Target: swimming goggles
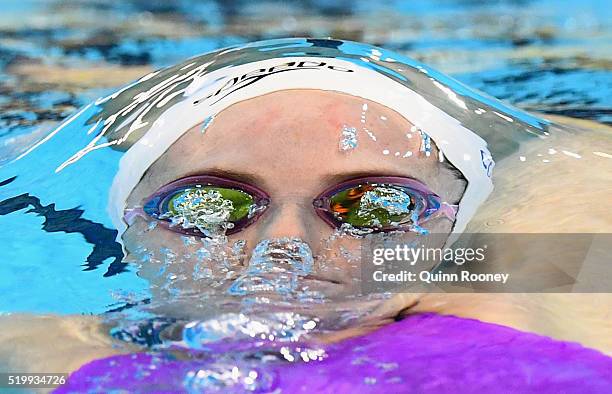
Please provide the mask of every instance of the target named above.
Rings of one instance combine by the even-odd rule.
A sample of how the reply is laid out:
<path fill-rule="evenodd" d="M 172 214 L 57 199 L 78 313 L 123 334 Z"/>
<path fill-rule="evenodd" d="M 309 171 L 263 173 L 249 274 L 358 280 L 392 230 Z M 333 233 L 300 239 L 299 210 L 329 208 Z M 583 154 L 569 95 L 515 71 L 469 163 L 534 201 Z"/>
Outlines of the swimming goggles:
<path fill-rule="evenodd" d="M 429 220 L 442 216 L 454 221 L 458 206 L 445 203 L 423 183 L 412 178 L 404 177 L 380 176 L 382 177 L 364 177 L 348 180 L 327 189 L 313 199 L 312 204 L 317 215 L 331 227 L 338 228 L 345 226 L 376 232 L 383 231 L 408 231 Z M 271 197 L 261 189 L 243 182 L 215 176 L 198 175 L 179 179 L 164 186 L 145 200 L 143 207 L 125 210 L 124 221 L 130 225 L 136 215 L 155 219 L 163 226 L 178 233 L 203 237 L 207 235 L 206 229 L 217 226 L 224 226 L 225 233 L 229 235 L 239 232 L 259 219 L 271 204 Z"/>

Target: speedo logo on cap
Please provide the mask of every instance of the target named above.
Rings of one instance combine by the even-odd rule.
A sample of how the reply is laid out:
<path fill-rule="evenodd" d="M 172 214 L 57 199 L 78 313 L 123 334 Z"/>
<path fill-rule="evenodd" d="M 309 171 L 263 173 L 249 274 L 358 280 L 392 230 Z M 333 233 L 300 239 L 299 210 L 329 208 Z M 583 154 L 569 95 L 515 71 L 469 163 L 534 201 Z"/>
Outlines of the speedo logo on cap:
<path fill-rule="evenodd" d="M 206 97 L 204 100 L 211 99 L 216 100 L 212 104 L 243 88 L 248 86 L 266 77 L 283 72 L 303 70 L 313 70 L 322 69 L 340 72 L 354 72 L 353 70 L 323 61 L 306 61 L 292 61 L 270 67 L 257 69 L 236 77 L 231 78 L 224 83 L 221 87 Z M 193 104 L 197 104 L 203 100 L 199 100 Z"/>

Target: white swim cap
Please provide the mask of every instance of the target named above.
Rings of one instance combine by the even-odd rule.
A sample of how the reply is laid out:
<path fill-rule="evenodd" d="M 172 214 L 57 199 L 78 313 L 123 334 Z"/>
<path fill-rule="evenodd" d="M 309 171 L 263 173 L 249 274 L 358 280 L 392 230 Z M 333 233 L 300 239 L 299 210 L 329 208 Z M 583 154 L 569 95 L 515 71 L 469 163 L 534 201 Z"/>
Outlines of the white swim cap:
<path fill-rule="evenodd" d="M 485 141 L 454 118 L 428 101 L 421 95 L 394 80 L 374 70 L 343 59 L 320 57 L 297 56 L 261 60 L 230 67 L 224 67 L 191 79 L 189 83 L 181 92 L 181 100 L 162 112 L 145 133 L 123 154 L 110 193 L 109 212 L 121 235 L 126 227 L 123 216 L 127 198 L 151 165 L 176 141 L 188 130 L 231 105 L 238 102 L 276 91 L 292 89 L 314 89 L 344 93 L 379 103 L 397 112 L 431 137 L 445 158 L 463 174 L 468 183 L 460 202 L 453 233 L 461 233 L 478 208 L 492 191 L 491 173 L 493 162 Z M 169 83 L 168 78 L 151 87 L 149 91 L 160 89 Z M 447 89 L 448 98 L 460 101 L 452 90 Z M 163 105 L 163 97 L 158 104 Z M 137 118 L 130 127 L 137 123 Z"/>
<path fill-rule="evenodd" d="M 547 136 L 548 122 L 472 89 L 449 77 L 414 60 L 393 52 L 361 43 L 327 39 L 291 38 L 256 42 L 224 49 L 196 56 L 176 65 L 158 70 L 85 107 L 21 155 L 18 159 L 46 144 L 46 154 L 60 159 L 52 164 L 57 173 L 87 157 L 91 158 L 75 168 L 92 168 L 99 163 L 106 169 L 93 177 L 83 177 L 82 182 L 95 182 L 95 186 L 83 191 L 78 181 L 65 190 L 73 190 L 70 201 L 92 205 L 90 214 L 100 215 L 99 201 L 81 201 L 88 190 L 107 190 L 107 182 L 111 183 L 107 210 L 99 220 L 105 222 L 110 218 L 118 233 L 118 242 L 127 226 L 123 219 L 127 199 L 147 170 L 165 151 L 187 131 L 235 103 L 275 91 L 294 89 L 313 89 L 338 92 L 373 101 L 397 112 L 428 135 L 438 148 L 445 159 L 461 172 L 469 184 L 461 199 L 449 243 L 456 239 L 492 190 L 491 173 L 494 164 L 492 155 L 498 160 L 517 150 L 521 140 Z M 488 151 L 486 140 L 491 144 L 493 155 Z M 74 145 L 83 147 L 74 154 Z M 60 134 L 66 139 L 53 137 Z"/>

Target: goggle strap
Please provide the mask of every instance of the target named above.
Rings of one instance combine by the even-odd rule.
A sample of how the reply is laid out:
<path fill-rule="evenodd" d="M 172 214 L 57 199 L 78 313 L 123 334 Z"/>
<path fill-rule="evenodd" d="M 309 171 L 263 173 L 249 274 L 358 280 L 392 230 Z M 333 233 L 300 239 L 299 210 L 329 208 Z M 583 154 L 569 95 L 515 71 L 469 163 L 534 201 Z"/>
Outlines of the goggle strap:
<path fill-rule="evenodd" d="M 129 226 L 131 226 L 137 217 L 147 218 L 147 216 L 142 207 L 138 207 L 136 208 L 126 209 L 124 212 L 123 219 L 125 223 Z"/>
<path fill-rule="evenodd" d="M 442 202 L 440 207 L 438 211 L 441 214 L 445 216 L 450 220 L 455 222 L 457 212 L 458 210 L 458 205 L 454 205 L 446 203 L 447 202 Z"/>

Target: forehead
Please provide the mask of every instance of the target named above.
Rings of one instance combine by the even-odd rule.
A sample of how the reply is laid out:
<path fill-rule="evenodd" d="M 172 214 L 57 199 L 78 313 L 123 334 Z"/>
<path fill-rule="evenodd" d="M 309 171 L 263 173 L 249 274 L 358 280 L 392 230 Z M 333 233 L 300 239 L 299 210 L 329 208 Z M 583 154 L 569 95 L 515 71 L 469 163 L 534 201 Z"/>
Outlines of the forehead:
<path fill-rule="evenodd" d="M 320 177 L 334 173 L 339 174 L 363 171 L 392 175 L 411 175 L 426 182 L 435 175 L 437 159 L 435 148 L 429 158 L 419 154 L 422 140 L 420 134 L 407 119 L 386 107 L 371 101 L 341 93 L 315 90 L 284 90 L 234 104 L 219 113 L 205 129 L 200 124 L 186 132 L 148 171 L 148 178 L 153 189 L 180 177 L 204 172 L 211 168 L 240 172 L 256 173 L 263 178 L 273 174 L 276 183 L 285 184 L 293 182 L 299 177 L 304 187 L 320 187 Z M 346 151 L 340 150 L 340 143 L 343 138 L 343 130 L 356 138 L 357 148 Z"/>
<path fill-rule="evenodd" d="M 359 145 L 372 148 L 379 147 L 382 152 L 385 148 L 404 147 L 417 148 L 420 143 L 418 132 L 414 138 L 408 138 L 412 124 L 395 112 L 379 104 L 363 99 L 339 93 L 310 90 L 291 90 L 273 93 L 236 104 L 218 114 L 212 124 L 206 131 L 207 137 L 206 142 L 210 147 L 228 143 L 234 146 L 254 146 L 264 147 L 270 144 L 282 147 L 286 151 L 299 150 L 304 153 L 312 152 L 327 153 L 332 157 L 345 158 L 339 151 L 339 144 L 344 128 L 354 128 Z M 201 140 L 196 133 L 190 132 L 191 136 L 186 138 L 194 142 Z M 356 149 L 349 154 L 365 153 L 365 149 Z"/>

